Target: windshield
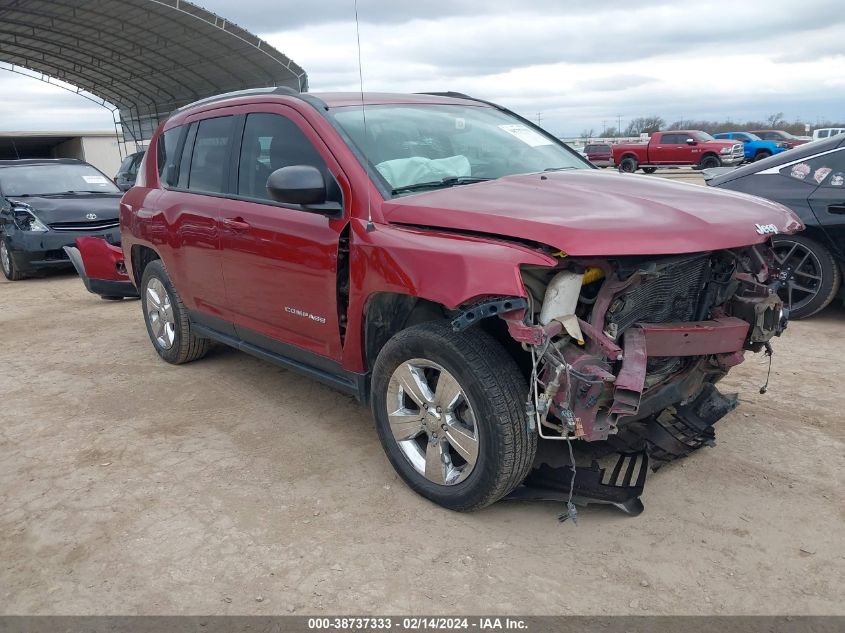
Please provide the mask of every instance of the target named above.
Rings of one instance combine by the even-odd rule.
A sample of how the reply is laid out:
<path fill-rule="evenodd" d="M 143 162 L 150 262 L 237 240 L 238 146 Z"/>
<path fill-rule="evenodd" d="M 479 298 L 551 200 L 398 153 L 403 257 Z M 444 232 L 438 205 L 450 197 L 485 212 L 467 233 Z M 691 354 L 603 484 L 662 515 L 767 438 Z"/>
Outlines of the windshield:
<path fill-rule="evenodd" d="M 524 173 L 563 169 L 591 169 L 590 165 L 552 137 L 497 109 L 486 107 L 455 105 L 413 104 L 409 105 L 378 105 L 366 107 L 366 139 L 361 107 L 351 106 L 334 109 L 334 118 L 377 171 L 394 194 L 409 190 L 442 187 Z"/>
<path fill-rule="evenodd" d="M 692 133 L 698 141 L 710 141 L 715 140 L 714 137 L 707 133 L 702 131 L 693 131 Z"/>
<path fill-rule="evenodd" d="M 0 170 L 0 187 L 4 195 L 14 197 L 48 195 L 67 193 L 120 193 L 119 189 L 105 176 L 90 165 L 82 164 L 54 163 L 56 164 L 33 164 L 8 167 Z"/>

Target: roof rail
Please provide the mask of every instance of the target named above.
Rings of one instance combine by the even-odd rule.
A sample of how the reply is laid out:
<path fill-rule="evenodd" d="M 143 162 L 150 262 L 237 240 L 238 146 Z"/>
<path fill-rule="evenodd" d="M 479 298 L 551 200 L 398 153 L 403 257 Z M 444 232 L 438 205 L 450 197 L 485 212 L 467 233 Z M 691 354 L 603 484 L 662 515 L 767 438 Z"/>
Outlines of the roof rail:
<path fill-rule="evenodd" d="M 486 103 L 489 103 L 477 98 L 475 98 L 463 93 L 451 91 L 446 91 L 444 92 L 422 92 L 417 94 L 455 98 L 459 98 Z"/>
<path fill-rule="evenodd" d="M 176 112 L 180 112 L 199 105 L 203 105 L 230 98 L 246 96 L 275 94 L 278 95 L 286 95 L 299 97 L 302 94 L 298 91 L 286 86 L 269 86 L 271 87 L 256 88 L 234 91 L 220 94 L 201 99 L 185 105 L 177 109 Z"/>

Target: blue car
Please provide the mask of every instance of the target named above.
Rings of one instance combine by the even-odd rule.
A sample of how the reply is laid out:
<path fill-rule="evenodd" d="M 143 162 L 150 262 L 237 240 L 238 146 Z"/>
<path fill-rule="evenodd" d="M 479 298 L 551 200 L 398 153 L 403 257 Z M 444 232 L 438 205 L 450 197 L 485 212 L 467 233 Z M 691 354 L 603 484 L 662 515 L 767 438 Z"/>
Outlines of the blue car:
<path fill-rule="evenodd" d="M 736 140 L 743 142 L 745 162 L 751 162 L 763 159 L 787 150 L 788 148 L 784 142 L 780 142 L 764 140 L 754 134 L 747 132 L 727 132 L 723 133 L 713 134 L 714 138 Z"/>

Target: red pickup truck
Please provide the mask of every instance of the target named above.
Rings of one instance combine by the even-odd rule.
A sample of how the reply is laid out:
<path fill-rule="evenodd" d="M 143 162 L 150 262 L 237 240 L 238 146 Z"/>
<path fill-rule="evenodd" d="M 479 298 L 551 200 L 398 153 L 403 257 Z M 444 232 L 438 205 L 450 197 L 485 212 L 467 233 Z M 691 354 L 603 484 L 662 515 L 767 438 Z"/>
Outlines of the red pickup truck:
<path fill-rule="evenodd" d="M 622 143 L 613 146 L 613 159 L 621 172 L 634 173 L 641 167 L 645 173 L 653 173 L 659 166 L 673 166 L 690 165 L 697 166 L 702 169 L 741 164 L 744 158 L 744 149 L 741 143 L 715 139 L 708 133 L 696 130 L 674 130 L 653 133 L 648 142 L 630 143 Z"/>

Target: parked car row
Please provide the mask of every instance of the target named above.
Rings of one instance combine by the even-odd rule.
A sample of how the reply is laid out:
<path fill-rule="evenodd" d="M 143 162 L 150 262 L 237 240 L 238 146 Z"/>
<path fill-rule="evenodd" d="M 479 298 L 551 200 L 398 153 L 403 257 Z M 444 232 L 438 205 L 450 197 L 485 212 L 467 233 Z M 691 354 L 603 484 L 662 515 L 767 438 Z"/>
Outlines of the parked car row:
<path fill-rule="evenodd" d="M 708 152 L 706 147 L 698 144 L 718 140 L 730 140 L 742 143 L 742 158 L 739 162 L 751 162 L 771 156 L 808 142 L 809 138 L 795 136 L 780 130 L 761 130 L 753 132 L 724 132 L 712 135 L 700 130 L 672 130 L 653 133 L 648 141 L 633 143 L 588 142 L 581 151 L 597 167 L 619 167 L 621 171 L 631 172 L 641 168 L 647 173 L 652 173 L 660 166 L 679 166 L 690 165 L 706 168 L 717 166 L 738 164 L 735 156 L 728 156 L 718 151 Z M 835 128 L 816 131 L 825 136 L 837 134 Z M 620 146 L 629 146 L 629 152 L 623 153 L 616 149 Z M 622 166 L 622 161 L 627 157 L 632 158 Z M 814 134 L 813 140 L 819 138 Z"/>

